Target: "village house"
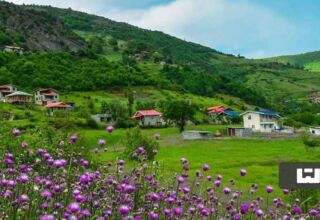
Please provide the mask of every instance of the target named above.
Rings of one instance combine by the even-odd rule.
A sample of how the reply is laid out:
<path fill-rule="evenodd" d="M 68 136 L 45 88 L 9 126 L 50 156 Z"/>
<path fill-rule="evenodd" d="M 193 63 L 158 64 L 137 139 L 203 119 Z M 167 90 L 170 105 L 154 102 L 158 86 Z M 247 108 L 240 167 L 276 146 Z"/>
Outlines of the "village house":
<path fill-rule="evenodd" d="M 32 95 L 24 92 L 18 91 L 17 91 L 5 96 L 5 102 L 13 104 L 24 105 L 31 104 L 33 102 L 32 97 Z"/>
<path fill-rule="evenodd" d="M 276 130 L 280 129 L 279 120 L 281 117 L 278 113 L 273 111 L 267 110 L 260 110 L 258 111 L 247 111 L 241 114 L 243 118 L 244 128 L 249 128 L 257 132 L 272 132 Z"/>
<path fill-rule="evenodd" d="M 16 46 L 11 45 L 7 45 L 7 47 L 6 45 L 3 51 L 6 52 L 15 52 L 21 54 L 25 53 L 24 52 L 24 48 Z"/>
<path fill-rule="evenodd" d="M 3 102 L 5 101 L 5 96 L 6 96 L 12 93 L 17 91 L 17 90 L 16 86 L 10 84 L 8 85 L 1 85 L 0 88 L 0 101 Z"/>
<path fill-rule="evenodd" d="M 316 136 L 320 136 L 320 127 L 310 127 L 309 130 L 312 135 Z"/>
<path fill-rule="evenodd" d="M 231 123 L 230 118 L 233 117 L 238 117 L 239 115 L 238 113 L 226 107 L 222 106 L 215 106 L 207 109 L 208 115 L 211 120 L 216 124 L 218 124 Z"/>
<path fill-rule="evenodd" d="M 132 118 L 138 121 L 139 125 L 143 127 L 160 127 L 164 125 L 165 124 L 162 118 L 161 113 L 155 110 L 151 109 L 152 110 L 140 110 L 136 112 Z"/>
<path fill-rule="evenodd" d="M 53 102 L 55 103 L 50 103 L 44 106 L 47 110 L 48 111 L 48 115 L 52 115 L 55 113 L 53 112 L 67 110 L 71 110 L 72 107 L 69 105 L 63 102 Z"/>
<path fill-rule="evenodd" d="M 107 123 L 111 123 L 113 122 L 113 118 L 111 114 L 97 114 L 89 116 L 95 121 L 98 123 L 104 122 Z"/>
<path fill-rule="evenodd" d="M 46 105 L 52 103 L 59 102 L 59 95 L 57 91 L 57 90 L 49 88 L 47 89 L 40 89 L 36 90 L 35 95 L 35 104 L 40 105 Z"/>

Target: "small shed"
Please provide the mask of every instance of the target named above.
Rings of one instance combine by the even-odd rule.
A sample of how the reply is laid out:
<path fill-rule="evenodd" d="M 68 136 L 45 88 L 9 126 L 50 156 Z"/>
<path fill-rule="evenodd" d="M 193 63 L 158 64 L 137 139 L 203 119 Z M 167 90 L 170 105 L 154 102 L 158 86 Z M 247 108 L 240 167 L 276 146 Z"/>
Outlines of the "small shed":
<path fill-rule="evenodd" d="M 252 129 L 248 128 L 240 127 L 228 127 L 227 130 L 227 132 L 229 136 L 238 137 L 246 137 L 251 136 L 252 132 Z"/>
<path fill-rule="evenodd" d="M 197 131 L 191 130 L 189 131 L 184 131 L 182 134 L 182 138 L 185 140 L 208 140 L 213 139 L 213 135 L 212 132 L 208 131 Z"/>
<path fill-rule="evenodd" d="M 111 114 L 97 114 L 89 116 L 95 121 L 98 123 L 104 122 L 108 123 L 113 122 L 113 118 Z"/>
<path fill-rule="evenodd" d="M 320 136 L 320 127 L 310 127 L 309 130 L 311 134 L 316 136 Z"/>

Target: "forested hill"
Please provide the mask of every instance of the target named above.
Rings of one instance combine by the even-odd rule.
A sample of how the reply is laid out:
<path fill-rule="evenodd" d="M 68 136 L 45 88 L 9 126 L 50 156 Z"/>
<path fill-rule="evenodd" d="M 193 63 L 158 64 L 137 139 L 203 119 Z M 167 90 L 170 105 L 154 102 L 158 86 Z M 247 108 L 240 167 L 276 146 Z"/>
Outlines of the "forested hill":
<path fill-rule="evenodd" d="M 320 72 L 320 51 L 313 51 L 315 52 L 310 52 L 294 55 L 289 55 L 274 57 L 268 58 L 265 60 L 270 61 L 284 63 L 288 63 L 292 65 L 295 65 L 299 67 L 302 67 L 307 70 L 316 72 Z"/>
<path fill-rule="evenodd" d="M 68 28 L 66 28 L 62 22 L 54 16 L 50 16 L 46 13 L 34 10 L 27 10 L 23 7 L 12 4 L 6 2 L 0 1 L 0 47 L 4 45 L 15 44 L 29 50 L 39 50 L 54 51 L 67 49 L 73 51 L 78 51 L 78 50 L 86 47 L 86 42 Z"/>
<path fill-rule="evenodd" d="M 14 26 L 15 32 L 8 31 L 10 24 L 6 15 L 0 14 L 2 28 L 0 32 L 0 46 L 15 43 L 29 50 L 23 56 L 0 53 L 0 83 L 14 83 L 25 88 L 44 87 L 54 87 L 61 90 L 95 90 L 110 87 L 122 87 L 130 85 L 147 85 L 184 91 L 205 96 L 213 96 L 219 92 L 238 97 L 248 103 L 264 107 L 278 107 L 283 103 L 294 102 L 303 100 L 311 94 L 320 90 L 320 79 L 318 74 L 310 73 L 294 65 L 266 60 L 251 60 L 243 57 L 224 54 L 213 49 L 179 39 L 161 32 L 142 29 L 125 23 L 116 22 L 106 18 L 66 9 L 61 9 L 48 6 L 39 6 L 29 5 L 17 6 L 0 1 L 0 10 L 6 11 L 7 6 L 15 11 L 9 15 L 24 20 L 27 14 L 28 22 L 39 30 L 34 35 L 29 30 L 29 26 L 23 25 Z M 54 37 L 48 37 L 44 40 L 35 35 L 47 36 L 49 31 L 59 39 L 65 39 L 60 47 L 47 47 L 52 44 L 57 45 Z M 37 42 L 43 46 L 38 47 L 26 42 Z M 79 42 L 77 47 L 72 48 L 70 42 Z"/>

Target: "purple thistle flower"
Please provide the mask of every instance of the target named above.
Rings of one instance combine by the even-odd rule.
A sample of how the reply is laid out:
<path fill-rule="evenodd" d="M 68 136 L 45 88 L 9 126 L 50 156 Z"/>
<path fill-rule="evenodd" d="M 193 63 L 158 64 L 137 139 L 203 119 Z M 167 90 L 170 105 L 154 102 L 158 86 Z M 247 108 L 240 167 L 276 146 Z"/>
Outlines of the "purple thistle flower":
<path fill-rule="evenodd" d="M 287 195 L 289 192 L 289 190 L 288 189 L 284 189 L 282 190 L 283 194 Z"/>
<path fill-rule="evenodd" d="M 118 210 L 121 215 L 125 216 L 129 214 L 130 212 L 130 208 L 129 207 L 125 205 L 121 205 Z"/>
<path fill-rule="evenodd" d="M 22 174 L 18 177 L 18 181 L 22 183 L 27 183 L 29 180 L 29 176 L 26 174 Z"/>
<path fill-rule="evenodd" d="M 120 166 L 123 166 L 125 163 L 125 161 L 123 160 L 118 160 L 117 164 Z"/>
<path fill-rule="evenodd" d="M 204 171 L 206 171 L 210 169 L 210 166 L 206 164 L 204 164 L 203 167 L 202 167 Z"/>
<path fill-rule="evenodd" d="M 240 205 L 240 210 L 241 214 L 245 214 L 248 213 L 248 212 L 250 208 L 250 204 L 245 203 Z"/>
<path fill-rule="evenodd" d="M 144 154 L 146 152 L 144 148 L 142 147 L 138 147 L 136 151 L 138 154 Z"/>
<path fill-rule="evenodd" d="M 107 128 L 106 126 L 106 131 L 110 133 L 112 133 L 114 131 L 114 127 L 112 126 L 108 126 Z"/>
<path fill-rule="evenodd" d="M 106 141 L 103 139 L 99 139 L 98 144 L 98 145 L 102 146 L 106 144 Z"/>
<path fill-rule="evenodd" d="M 177 179 L 177 182 L 180 184 L 185 182 L 185 179 L 181 176 L 180 175 Z"/>
<path fill-rule="evenodd" d="M 83 184 L 88 184 L 89 183 L 91 179 L 89 174 L 87 173 L 86 173 L 80 176 L 80 182 Z"/>
<path fill-rule="evenodd" d="M 127 193 L 131 193 L 135 191 L 135 186 L 131 185 L 125 185 L 124 187 L 124 191 Z"/>
<path fill-rule="evenodd" d="M 12 135 L 15 136 L 19 136 L 21 132 L 20 131 L 19 129 L 15 128 L 12 130 Z"/>
<path fill-rule="evenodd" d="M 218 180 L 222 180 L 223 178 L 223 176 L 219 174 L 216 176 L 217 181 Z"/>
<path fill-rule="evenodd" d="M 84 217 L 88 217 L 91 216 L 91 212 L 89 210 L 85 209 L 86 210 L 82 210 L 80 213 L 80 215 Z"/>
<path fill-rule="evenodd" d="M 48 190 L 44 190 L 41 194 L 41 196 L 47 199 L 51 199 L 52 195 L 52 193 Z"/>
<path fill-rule="evenodd" d="M 215 188 L 216 187 L 219 187 L 221 185 L 221 181 L 220 180 L 216 180 L 214 183 Z"/>
<path fill-rule="evenodd" d="M 70 139 L 71 142 L 76 142 L 78 140 L 78 136 L 74 134 L 74 135 L 71 136 Z"/>
<path fill-rule="evenodd" d="M 226 186 L 223 190 L 224 193 L 226 194 L 230 194 L 231 193 L 231 189 L 227 187 Z"/>
<path fill-rule="evenodd" d="M 148 213 L 149 218 L 155 220 L 159 219 L 160 218 L 159 214 L 158 214 L 153 211 L 152 211 Z"/>
<path fill-rule="evenodd" d="M 183 212 L 183 209 L 180 207 L 174 207 L 173 210 L 173 214 L 176 216 L 182 216 Z"/>
<path fill-rule="evenodd" d="M 318 213 L 318 211 L 314 209 L 313 209 L 309 211 L 309 215 L 314 216 L 316 216 Z"/>
<path fill-rule="evenodd" d="M 267 194 L 268 193 L 272 193 L 274 190 L 275 189 L 271 186 L 267 186 L 266 189 Z"/>
<path fill-rule="evenodd" d="M 19 201 L 23 203 L 24 202 L 28 202 L 29 201 L 29 197 L 26 195 L 24 194 L 20 196 Z"/>
<path fill-rule="evenodd" d="M 240 171 L 240 175 L 243 176 L 245 176 L 247 173 L 246 169 L 241 169 Z"/>
<path fill-rule="evenodd" d="M 293 212 L 297 215 L 301 215 L 302 213 L 302 209 L 298 206 L 296 206 L 293 208 Z"/>
<path fill-rule="evenodd" d="M 55 220 L 55 217 L 52 215 L 44 215 L 40 217 L 40 220 Z"/>
<path fill-rule="evenodd" d="M 159 133 L 155 133 L 157 134 L 154 134 L 154 138 L 157 140 L 159 140 L 161 136 Z"/>
<path fill-rule="evenodd" d="M 28 148 L 29 145 L 27 144 L 29 143 L 23 142 L 21 143 L 21 147 L 24 149 Z"/>
<path fill-rule="evenodd" d="M 260 209 L 257 209 L 255 212 L 258 217 L 260 217 L 264 216 L 264 212 Z"/>
<path fill-rule="evenodd" d="M 76 213 L 80 212 L 81 209 L 79 204 L 75 202 L 71 203 L 68 205 L 68 211 L 70 211 L 72 213 Z"/>

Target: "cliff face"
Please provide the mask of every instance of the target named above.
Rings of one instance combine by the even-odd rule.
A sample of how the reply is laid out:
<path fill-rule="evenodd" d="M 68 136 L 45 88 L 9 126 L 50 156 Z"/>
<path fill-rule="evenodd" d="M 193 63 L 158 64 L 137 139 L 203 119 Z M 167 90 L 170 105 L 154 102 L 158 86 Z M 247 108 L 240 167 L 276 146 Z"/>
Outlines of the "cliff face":
<path fill-rule="evenodd" d="M 30 50 L 39 50 L 52 51 L 67 50 L 76 51 L 87 47 L 86 42 L 63 24 L 60 20 L 44 12 L 41 12 L 30 9 L 26 9 L 21 6 L 19 6 L 4 2 L 0 2 L 0 43 L 2 47 L 6 44 L 16 44 Z"/>

